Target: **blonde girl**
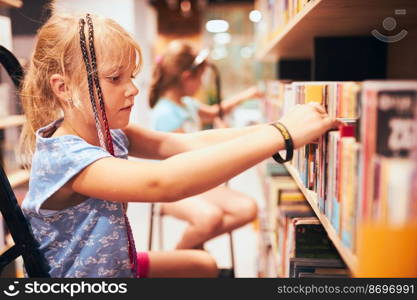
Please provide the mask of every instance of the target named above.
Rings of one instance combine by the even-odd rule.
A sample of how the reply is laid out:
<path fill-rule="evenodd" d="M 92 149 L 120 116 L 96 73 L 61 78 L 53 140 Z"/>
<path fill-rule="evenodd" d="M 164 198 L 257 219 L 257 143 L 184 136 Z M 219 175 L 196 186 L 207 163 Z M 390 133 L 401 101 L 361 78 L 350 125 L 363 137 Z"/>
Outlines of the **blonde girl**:
<path fill-rule="evenodd" d="M 126 203 L 131 202 L 172 202 L 208 191 L 284 148 L 283 135 L 269 124 L 239 129 L 223 129 L 187 134 L 155 132 L 128 123 L 134 98 L 139 92 L 132 81 L 142 63 L 140 49 L 127 32 L 112 20 L 96 16 L 75 16 L 53 15 L 38 32 L 35 48 L 21 91 L 23 105 L 27 120 L 22 139 L 25 158 L 31 158 L 31 174 L 28 193 L 22 205 L 24 211 L 50 267 L 50 275 L 56 277 L 217 277 L 217 268 L 213 258 L 201 250 L 180 250 L 168 252 L 136 253 L 134 241 L 126 215 Z M 320 106 L 306 105 L 298 107 L 279 121 L 289 129 L 296 148 L 318 137 L 335 124 Z M 151 162 L 126 160 L 128 153 L 132 156 L 163 160 L 157 164 Z"/>

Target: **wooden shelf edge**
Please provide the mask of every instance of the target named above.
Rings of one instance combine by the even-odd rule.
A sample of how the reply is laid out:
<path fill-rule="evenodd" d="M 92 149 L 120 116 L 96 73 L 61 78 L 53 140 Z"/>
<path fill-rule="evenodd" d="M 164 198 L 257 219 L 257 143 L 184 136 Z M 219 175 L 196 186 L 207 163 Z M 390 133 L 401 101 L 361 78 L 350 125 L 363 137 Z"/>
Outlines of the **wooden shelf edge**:
<path fill-rule="evenodd" d="M 315 0 L 306 4 L 305 7 L 286 24 L 284 26 L 275 37 L 270 40 L 267 44 L 267 46 L 264 46 L 254 57 L 258 60 L 263 60 L 267 57 L 286 35 L 312 10 L 323 0 Z"/>
<path fill-rule="evenodd" d="M 18 186 L 29 181 L 30 174 L 28 170 L 18 170 L 9 175 L 8 174 L 8 178 L 12 187 L 13 188 Z"/>
<path fill-rule="evenodd" d="M 5 5 L 17 8 L 20 8 L 23 4 L 24 3 L 20 0 L 0 0 L 0 5 Z"/>
<path fill-rule="evenodd" d="M 330 239 L 334 244 L 340 255 L 353 274 L 357 273 L 358 268 L 358 264 L 357 257 L 347 248 L 343 244 L 340 238 L 333 227 L 328 219 L 320 210 L 317 203 L 317 195 L 312 191 L 307 189 L 303 184 L 299 176 L 298 171 L 294 167 L 289 164 L 285 164 L 289 172 L 294 179 L 315 213 L 319 219 L 321 223 L 325 229 Z"/>
<path fill-rule="evenodd" d="M 9 115 L 11 116 L 0 117 L 0 129 L 10 127 L 23 125 L 26 121 L 26 119 L 24 115 Z"/>

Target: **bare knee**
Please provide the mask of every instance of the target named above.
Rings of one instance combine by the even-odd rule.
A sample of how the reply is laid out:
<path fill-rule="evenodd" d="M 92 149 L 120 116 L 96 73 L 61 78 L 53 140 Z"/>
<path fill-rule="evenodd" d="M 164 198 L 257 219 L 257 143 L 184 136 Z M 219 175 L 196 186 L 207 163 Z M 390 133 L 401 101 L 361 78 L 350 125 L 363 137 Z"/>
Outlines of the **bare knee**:
<path fill-rule="evenodd" d="M 243 224 L 241 225 L 248 223 L 252 221 L 257 217 L 258 209 L 257 205 L 254 199 L 247 197 L 243 197 L 245 198 L 239 199 L 238 206 L 236 209 L 236 213 Z"/>
<path fill-rule="evenodd" d="M 223 212 L 219 209 L 217 207 L 213 206 L 213 207 L 205 211 L 201 211 L 197 213 L 195 219 L 194 217 L 193 225 L 197 227 L 199 232 L 203 234 L 210 234 L 216 232 L 221 226 L 223 222 Z"/>
<path fill-rule="evenodd" d="M 192 253 L 190 253 L 189 260 L 190 267 L 194 276 L 198 277 L 218 277 L 218 268 L 216 262 L 213 257 L 204 251 L 198 250 L 192 250 Z"/>
<path fill-rule="evenodd" d="M 243 202 L 244 208 L 242 209 L 245 213 L 246 211 L 247 222 L 249 222 L 255 220 L 257 216 L 258 212 L 258 207 L 255 200 L 251 198 L 247 198 L 247 200 Z"/>

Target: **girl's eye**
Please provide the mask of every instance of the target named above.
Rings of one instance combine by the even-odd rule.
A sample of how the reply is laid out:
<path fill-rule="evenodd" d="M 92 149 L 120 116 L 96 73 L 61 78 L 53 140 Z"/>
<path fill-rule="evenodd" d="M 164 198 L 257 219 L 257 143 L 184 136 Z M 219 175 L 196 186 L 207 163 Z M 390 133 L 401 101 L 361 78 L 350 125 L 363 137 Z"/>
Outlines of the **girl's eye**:
<path fill-rule="evenodd" d="M 113 82 L 117 82 L 119 80 L 120 76 L 110 76 L 109 79 Z"/>

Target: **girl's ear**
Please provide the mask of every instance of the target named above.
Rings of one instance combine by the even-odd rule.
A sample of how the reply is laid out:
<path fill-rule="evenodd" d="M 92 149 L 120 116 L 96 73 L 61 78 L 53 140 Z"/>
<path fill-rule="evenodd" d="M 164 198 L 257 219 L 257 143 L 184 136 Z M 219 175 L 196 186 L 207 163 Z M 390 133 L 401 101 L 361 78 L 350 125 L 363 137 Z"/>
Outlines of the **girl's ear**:
<path fill-rule="evenodd" d="M 49 82 L 52 90 L 56 97 L 60 100 L 65 102 L 69 102 L 68 101 L 70 97 L 65 81 L 63 76 L 59 74 L 53 74 L 50 78 Z"/>
<path fill-rule="evenodd" d="M 192 73 L 191 75 L 191 71 L 187 70 L 181 73 L 181 79 L 182 81 L 187 80 L 191 77 Z"/>

